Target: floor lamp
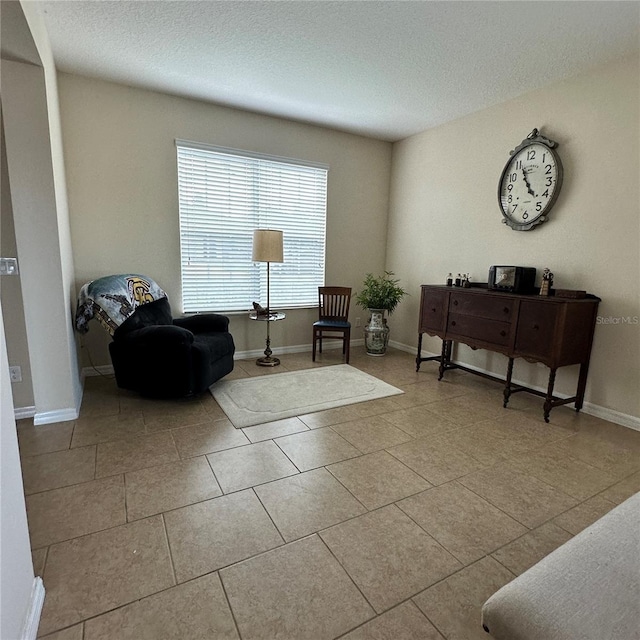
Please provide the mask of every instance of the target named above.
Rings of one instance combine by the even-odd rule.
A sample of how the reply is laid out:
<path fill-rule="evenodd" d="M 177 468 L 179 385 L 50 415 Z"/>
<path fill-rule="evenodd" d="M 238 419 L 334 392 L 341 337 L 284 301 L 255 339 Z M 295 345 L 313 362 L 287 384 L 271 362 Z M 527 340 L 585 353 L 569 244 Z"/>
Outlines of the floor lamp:
<path fill-rule="evenodd" d="M 263 229 L 255 229 L 253 235 L 253 251 L 252 258 L 254 262 L 267 262 L 267 302 L 266 311 L 267 333 L 265 355 L 257 360 L 257 364 L 263 366 L 275 366 L 280 364 L 280 360 L 276 357 L 272 357 L 272 352 L 270 348 L 270 326 L 272 315 L 270 304 L 270 263 L 273 262 L 283 263 L 283 232 L 279 230 Z"/>

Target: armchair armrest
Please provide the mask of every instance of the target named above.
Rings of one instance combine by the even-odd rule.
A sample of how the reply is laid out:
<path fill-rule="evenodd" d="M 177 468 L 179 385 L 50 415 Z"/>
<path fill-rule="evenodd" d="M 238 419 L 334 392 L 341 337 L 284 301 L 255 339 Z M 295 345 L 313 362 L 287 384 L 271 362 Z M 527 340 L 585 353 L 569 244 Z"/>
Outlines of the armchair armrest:
<path fill-rule="evenodd" d="M 160 347 L 187 345 L 191 345 L 194 341 L 194 336 L 192 332 L 184 328 L 173 325 L 154 325 L 145 327 L 130 332 L 119 341 L 135 342 L 137 345 L 151 347 Z"/>
<path fill-rule="evenodd" d="M 181 318 L 175 318 L 173 322 L 175 326 L 182 327 L 194 333 L 224 332 L 228 332 L 229 319 L 227 316 L 216 314 L 200 314 Z"/>

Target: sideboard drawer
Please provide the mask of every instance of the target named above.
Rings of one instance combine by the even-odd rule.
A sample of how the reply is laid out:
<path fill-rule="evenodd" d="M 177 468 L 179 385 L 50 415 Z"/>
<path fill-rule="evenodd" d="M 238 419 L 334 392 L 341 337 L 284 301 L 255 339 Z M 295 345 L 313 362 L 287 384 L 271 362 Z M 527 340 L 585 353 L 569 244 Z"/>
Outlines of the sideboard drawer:
<path fill-rule="evenodd" d="M 556 331 L 558 316 L 562 309 L 561 305 L 549 304 L 538 304 L 528 301 L 522 301 L 520 315 L 517 326 L 515 344 L 515 350 L 517 354 L 535 356 L 543 360 L 549 358 L 558 347 L 556 343 Z"/>
<path fill-rule="evenodd" d="M 436 331 L 441 332 L 444 328 L 444 318 L 446 314 L 446 304 L 448 292 L 433 290 L 423 287 L 421 297 L 420 330 L 422 332 Z"/>
<path fill-rule="evenodd" d="M 447 334 L 451 334 L 453 340 L 453 335 L 471 338 L 489 344 L 501 346 L 507 346 L 509 343 L 511 324 L 508 322 L 503 322 L 467 315 L 454 313 L 450 313 L 448 319 Z"/>
<path fill-rule="evenodd" d="M 514 306 L 514 302 L 512 299 L 502 298 L 498 295 L 494 296 L 486 296 L 470 295 L 460 292 L 453 292 L 451 296 L 449 312 L 458 314 L 472 315 L 476 317 L 509 322 L 513 316 Z"/>

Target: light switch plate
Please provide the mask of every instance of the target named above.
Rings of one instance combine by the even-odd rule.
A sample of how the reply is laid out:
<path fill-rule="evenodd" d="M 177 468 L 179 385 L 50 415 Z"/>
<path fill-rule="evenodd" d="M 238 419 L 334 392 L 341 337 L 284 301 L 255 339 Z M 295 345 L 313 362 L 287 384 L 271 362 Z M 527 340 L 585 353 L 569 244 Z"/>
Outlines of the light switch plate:
<path fill-rule="evenodd" d="M 17 258 L 0 258 L 0 275 L 19 275 L 18 263 Z"/>

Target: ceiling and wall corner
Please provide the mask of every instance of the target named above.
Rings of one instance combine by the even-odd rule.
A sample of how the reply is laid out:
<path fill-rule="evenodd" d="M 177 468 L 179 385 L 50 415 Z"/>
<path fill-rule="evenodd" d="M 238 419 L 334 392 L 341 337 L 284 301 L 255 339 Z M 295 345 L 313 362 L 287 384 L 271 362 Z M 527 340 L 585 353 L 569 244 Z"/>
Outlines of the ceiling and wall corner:
<path fill-rule="evenodd" d="M 502 102 L 631 53 L 638 47 L 640 6 L 637 2 L 433 1 L 411 2 L 365 2 L 308 0 L 304 2 L 185 1 L 64 2 L 45 0 L 36 3 L 42 9 L 59 70 L 347 131 L 386 140 L 394 141 Z"/>

